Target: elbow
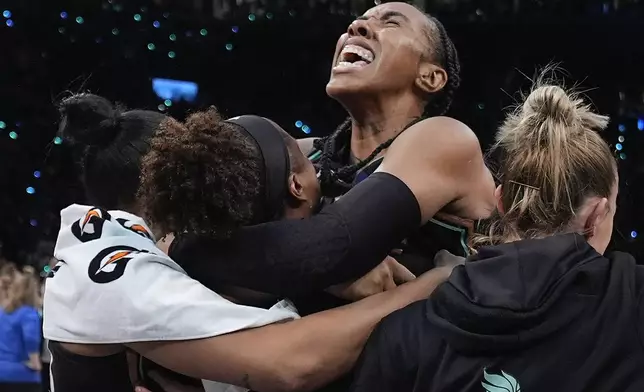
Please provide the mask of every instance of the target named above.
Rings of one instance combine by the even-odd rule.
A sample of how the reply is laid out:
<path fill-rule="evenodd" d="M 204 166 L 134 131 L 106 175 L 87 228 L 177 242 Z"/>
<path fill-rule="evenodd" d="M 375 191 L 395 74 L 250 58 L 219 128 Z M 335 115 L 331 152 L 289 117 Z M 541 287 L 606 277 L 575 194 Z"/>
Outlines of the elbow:
<path fill-rule="evenodd" d="M 315 388 L 310 387 L 308 382 L 305 377 L 301 377 L 298 375 L 291 375 L 293 374 L 284 377 L 280 377 L 279 384 L 279 389 L 277 389 L 273 392 L 301 392 L 310 391 Z"/>
<path fill-rule="evenodd" d="M 279 389 L 273 392 L 306 392 L 315 390 L 323 386 L 334 379 L 335 377 L 329 377 L 328 369 L 324 369 L 315 361 L 301 361 L 289 360 L 290 363 L 280 367 L 279 373 L 277 374 L 278 378 Z"/>

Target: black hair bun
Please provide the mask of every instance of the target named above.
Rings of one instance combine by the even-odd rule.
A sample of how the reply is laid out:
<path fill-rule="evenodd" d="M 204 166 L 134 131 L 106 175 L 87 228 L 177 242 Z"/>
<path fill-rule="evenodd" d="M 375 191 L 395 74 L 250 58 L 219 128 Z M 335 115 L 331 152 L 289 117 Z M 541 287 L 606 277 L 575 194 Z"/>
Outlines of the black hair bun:
<path fill-rule="evenodd" d="M 119 131 L 119 120 L 120 112 L 111 102 L 104 98 L 93 94 L 77 94 L 63 100 L 59 105 L 61 117 L 61 121 L 59 130 L 63 137 L 68 138 L 77 143 L 89 146 L 100 147 L 109 145 L 118 135 Z"/>

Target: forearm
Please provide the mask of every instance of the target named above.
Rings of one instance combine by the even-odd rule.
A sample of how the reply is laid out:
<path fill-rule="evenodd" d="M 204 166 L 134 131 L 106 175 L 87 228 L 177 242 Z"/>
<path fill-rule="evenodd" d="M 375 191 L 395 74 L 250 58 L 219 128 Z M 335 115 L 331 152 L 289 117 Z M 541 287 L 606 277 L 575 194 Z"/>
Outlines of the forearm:
<path fill-rule="evenodd" d="M 312 390 L 337 378 L 351 369 L 371 331 L 384 316 L 413 302 L 425 298 L 448 277 L 443 269 L 436 269 L 394 290 L 371 297 L 354 304 L 310 316 L 283 324 L 276 324 L 207 339 L 178 342 L 153 342 L 130 344 L 132 348 L 164 367 L 189 376 L 242 386 L 260 392 L 278 392 Z"/>
<path fill-rule="evenodd" d="M 397 289 L 373 296 L 353 304 L 309 316 L 283 326 L 290 329 L 289 335 L 291 340 L 289 351 L 283 354 L 292 366 L 302 365 L 302 368 L 297 370 L 301 377 L 300 383 L 303 390 L 310 390 L 320 387 L 347 372 L 353 367 L 372 330 L 385 316 L 414 302 L 427 298 L 435 288 L 447 278 L 447 271 L 440 269 L 436 269 Z"/>
<path fill-rule="evenodd" d="M 307 294 L 359 278 L 378 265 L 420 222 L 420 212 L 417 200 L 407 186 L 397 178 L 381 173 L 369 178 L 359 184 L 341 199 L 310 219 L 298 220 L 284 220 L 243 228 L 229 241 L 222 243 L 205 237 L 185 236 L 171 248 L 170 256 L 185 269 L 190 276 L 215 291 L 217 283 L 237 286 L 272 294 L 290 297 Z"/>

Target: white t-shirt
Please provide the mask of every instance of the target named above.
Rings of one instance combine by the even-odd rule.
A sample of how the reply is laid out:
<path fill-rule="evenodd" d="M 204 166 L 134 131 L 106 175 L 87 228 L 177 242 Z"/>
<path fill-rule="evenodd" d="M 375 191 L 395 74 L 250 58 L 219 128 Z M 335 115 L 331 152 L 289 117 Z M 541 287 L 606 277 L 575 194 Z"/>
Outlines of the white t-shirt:
<path fill-rule="evenodd" d="M 91 344 L 119 344 L 148 341 L 190 340 L 211 337 L 300 317 L 290 302 L 284 300 L 269 310 L 234 304 L 189 277 L 182 268 L 156 247 L 152 232 L 141 218 L 122 211 L 108 211 L 87 206 L 72 205 L 61 212 L 61 228 L 56 242 L 55 256 L 59 261 L 47 281 L 44 299 L 44 316 L 43 329 L 45 339 L 68 343 Z M 221 388 L 208 391 L 227 391 Z"/>

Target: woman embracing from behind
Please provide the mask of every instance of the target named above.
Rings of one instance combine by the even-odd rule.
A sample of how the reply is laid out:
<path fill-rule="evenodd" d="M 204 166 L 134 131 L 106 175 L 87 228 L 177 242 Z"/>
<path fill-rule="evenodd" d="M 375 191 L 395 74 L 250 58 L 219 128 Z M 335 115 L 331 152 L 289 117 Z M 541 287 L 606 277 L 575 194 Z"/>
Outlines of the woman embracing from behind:
<path fill-rule="evenodd" d="M 161 234 L 193 230 L 219 244 L 229 239 L 245 237 L 244 248 L 253 248 L 267 281 L 291 250 L 286 236 L 296 231 L 312 244 L 334 242 L 330 254 L 324 246 L 312 249 L 313 257 L 332 265 L 361 256 L 364 273 L 378 264 L 405 232 L 428 220 L 439 208 L 455 198 L 459 191 L 451 187 L 434 190 L 428 177 L 440 182 L 446 175 L 423 150 L 414 156 L 424 168 L 422 177 L 400 160 L 400 155 L 424 137 L 411 132 L 397 141 L 398 154 L 394 146 L 380 176 L 373 176 L 352 191 L 354 200 L 375 187 L 390 201 L 387 216 L 379 219 L 390 223 L 368 233 L 362 229 L 365 201 L 350 209 L 351 195 L 312 219 L 295 219 L 310 215 L 317 193 L 316 172 L 291 138 L 271 121 L 255 116 L 244 116 L 224 121 L 214 110 L 192 114 L 184 124 L 158 113 L 142 110 L 123 110 L 101 97 L 80 93 L 61 102 L 61 131 L 82 148 L 84 188 L 92 206 L 71 205 L 61 212 L 61 226 L 54 255 L 59 261 L 46 282 L 43 331 L 52 353 L 52 384 L 57 392 L 88 390 L 112 392 L 134 389 L 127 370 L 126 349 L 130 349 L 168 369 L 199 379 L 217 381 L 206 385 L 209 391 L 255 390 L 266 392 L 311 390 L 337 378 L 352 367 L 373 327 L 386 315 L 426 296 L 452 272 L 449 268 L 433 270 L 400 287 L 347 306 L 300 319 L 287 301 L 266 308 L 237 305 L 203 286 L 155 245 Z M 161 185 L 181 179 L 177 188 L 161 186 L 154 202 L 146 179 Z M 283 270 L 298 268 L 306 259 L 298 257 Z M 249 233 L 244 225 L 267 221 Z M 177 204 L 177 196 L 186 194 L 189 205 Z M 347 265 L 348 277 L 357 271 Z M 234 298 L 235 293 L 221 293 Z"/>
<path fill-rule="evenodd" d="M 351 251 L 347 252 L 337 226 L 324 222 L 315 222 L 314 236 L 301 228 L 287 228 L 291 223 L 281 222 L 268 231 L 244 228 L 241 234 L 252 239 L 223 254 L 222 246 L 203 236 L 181 235 L 172 243 L 171 257 L 208 287 L 211 281 L 224 279 L 241 287 L 293 297 L 301 314 L 309 314 L 336 306 L 342 302 L 324 292 L 329 285 L 352 280 L 369 271 L 364 262 L 387 245 L 405 250 L 394 257 L 417 276 L 432 268 L 437 250 L 446 249 L 459 256 L 466 256 L 468 228 L 436 220 L 434 211 L 421 230 L 398 230 L 391 217 L 404 217 L 405 199 L 394 200 L 393 196 L 405 194 L 395 190 L 396 184 L 375 185 L 374 172 L 388 170 L 387 166 L 394 162 L 434 192 L 439 189 L 452 195 L 438 210 L 465 219 L 487 218 L 494 205 L 494 182 L 483 160 L 478 139 L 471 129 L 456 120 L 444 117 L 459 83 L 459 65 L 455 48 L 440 22 L 411 5 L 399 2 L 391 2 L 374 7 L 355 20 L 338 40 L 327 93 L 346 108 L 352 117 L 330 137 L 318 140 L 306 139 L 298 141 L 300 147 L 318 167 L 323 196 L 350 198 L 334 209 L 345 209 L 342 219 L 350 222 Z M 160 184 L 167 188 L 190 189 L 196 182 L 175 176 Z M 205 157 L 180 173 L 199 178 L 201 174 L 195 169 L 211 158 Z M 256 267 L 267 259 L 274 265 L 272 276 Z M 333 241 L 319 241 L 321 229 L 335 232 Z M 389 235 L 379 235 L 380 241 L 372 236 L 379 231 L 397 233 L 397 242 Z M 275 257 L 265 250 L 280 248 L 279 244 L 286 244 Z M 266 241 L 267 246 L 249 247 L 247 243 Z M 161 193 L 151 191 L 152 199 L 161 199 Z M 320 215 L 328 215 L 329 209 L 323 208 Z M 290 272 L 284 268 L 288 263 L 293 267 Z M 370 178 L 368 187 L 361 183 Z M 165 217 L 169 214 L 162 210 L 160 216 Z M 400 246 L 405 237 L 408 245 Z M 198 188 L 193 194 L 203 194 Z M 280 236 L 274 228 L 280 226 Z M 428 174 L 427 169 L 440 175 Z"/>
<path fill-rule="evenodd" d="M 643 364 L 644 290 L 644 270 L 630 255 L 619 253 L 604 256 L 612 234 L 618 188 L 618 177 L 616 163 L 607 144 L 597 132 L 606 128 L 609 118 L 594 113 L 579 97 L 555 85 L 540 82 L 516 111 L 506 118 L 497 135 L 496 148 L 502 153 L 501 172 L 502 183 L 497 189 L 499 217 L 485 241 L 492 246 L 481 248 L 478 254 L 462 267 L 457 267 L 447 283 L 438 288 L 429 300 L 417 303 L 387 317 L 372 335 L 362 356 L 354 391 L 534 391 L 641 391 L 644 386 Z"/>

